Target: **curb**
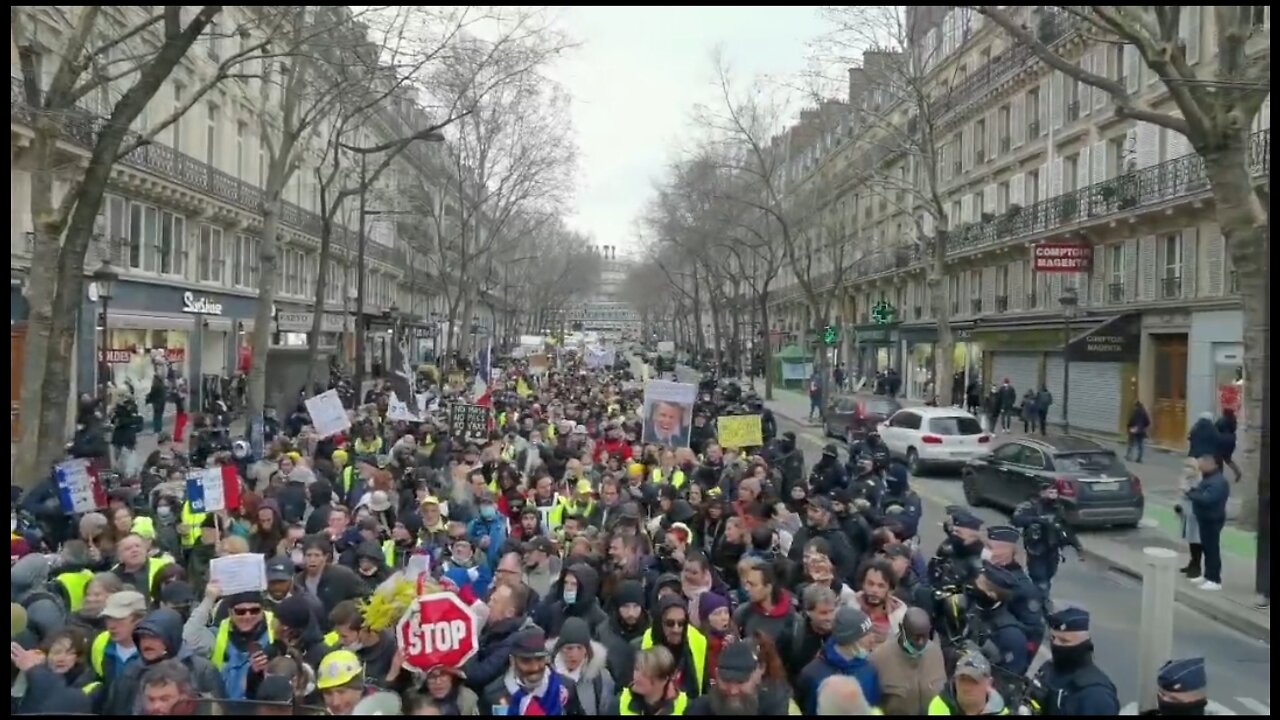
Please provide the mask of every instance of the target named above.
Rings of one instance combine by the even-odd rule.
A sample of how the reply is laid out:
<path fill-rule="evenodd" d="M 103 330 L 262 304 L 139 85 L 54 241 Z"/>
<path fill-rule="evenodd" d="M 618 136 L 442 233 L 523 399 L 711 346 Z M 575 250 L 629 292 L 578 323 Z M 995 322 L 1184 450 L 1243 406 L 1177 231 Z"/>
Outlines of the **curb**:
<path fill-rule="evenodd" d="M 1183 582 L 1175 588 L 1175 601 L 1187 608 L 1199 613 L 1231 629 L 1270 645 L 1269 612 L 1245 607 L 1225 597 L 1215 598 L 1195 592 Z M 1087 538 L 1082 540 L 1084 547 L 1083 557 L 1091 563 L 1111 569 L 1141 582 L 1143 575 L 1142 568 L 1130 563 L 1120 561 L 1092 547 Z M 934 503 L 945 506 L 949 503 L 946 499 L 916 488 L 919 494 Z M 805 428 L 816 429 L 805 421 L 801 421 L 786 414 L 774 410 L 775 415 Z"/>

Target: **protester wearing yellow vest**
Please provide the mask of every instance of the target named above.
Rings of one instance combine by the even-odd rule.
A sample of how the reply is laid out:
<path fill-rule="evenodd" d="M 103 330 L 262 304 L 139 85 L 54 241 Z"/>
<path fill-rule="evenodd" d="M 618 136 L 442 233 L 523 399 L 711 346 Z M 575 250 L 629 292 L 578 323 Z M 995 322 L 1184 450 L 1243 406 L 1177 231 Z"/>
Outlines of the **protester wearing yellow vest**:
<path fill-rule="evenodd" d="M 668 595 L 660 601 L 658 619 L 662 621 L 650 629 L 642 638 L 640 649 L 645 650 L 660 645 L 671 646 L 678 642 L 683 646 L 682 657 L 675 658 L 676 667 L 681 670 L 682 690 L 691 697 L 700 696 L 707 685 L 706 667 L 708 652 L 708 643 L 705 635 L 688 623 L 689 617 L 683 598 Z M 656 633 L 662 633 L 668 642 L 659 644 L 656 640 Z"/>
<path fill-rule="evenodd" d="M 677 660 L 665 646 L 643 648 L 634 661 L 635 670 L 631 685 L 623 689 L 618 699 L 617 715 L 676 716 L 685 714 L 689 703 L 688 695 L 673 685 L 678 669 Z"/>
<path fill-rule="evenodd" d="M 238 700 L 246 698 L 247 676 L 255 654 L 260 652 L 274 641 L 273 627 L 274 619 L 273 614 L 264 610 L 261 594 L 256 592 L 246 592 L 232 595 L 224 599 L 224 604 L 229 610 L 229 615 L 218 624 L 210 660 L 222 676 L 228 699 Z"/>
<path fill-rule="evenodd" d="M 980 651 L 968 651 L 957 662 L 952 682 L 946 685 L 940 694 L 931 701 L 927 710 L 927 715 L 1009 715 L 1010 711 L 1001 695 L 994 687 L 993 671 L 990 662 Z"/>
<path fill-rule="evenodd" d="M 670 484 L 677 489 L 683 488 L 686 481 L 686 476 L 684 471 L 673 465 L 666 467 L 654 468 L 651 474 L 651 480 L 656 485 Z"/>
<path fill-rule="evenodd" d="M 68 571 L 58 574 L 54 579 L 64 588 L 68 601 L 68 608 L 70 612 L 76 612 L 82 608 L 88 585 L 94 577 L 94 573 L 86 568 L 76 571 Z"/>
<path fill-rule="evenodd" d="M 193 511 L 189 501 L 184 501 L 181 509 L 179 525 L 186 530 L 179 533 L 181 545 L 185 551 L 200 544 L 201 528 L 206 518 L 206 513 L 198 513 Z"/>
<path fill-rule="evenodd" d="M 595 511 L 595 504 L 593 500 L 593 489 L 590 480 L 584 478 L 578 480 L 574 489 L 575 498 L 563 501 L 565 514 L 580 516 L 584 518 L 588 517 Z"/>
<path fill-rule="evenodd" d="M 154 585 L 156 575 L 160 569 L 175 562 L 168 555 L 153 557 L 147 557 L 147 541 L 140 535 L 132 534 L 122 538 L 115 551 L 120 562 L 111 569 L 125 584 L 148 597 Z"/>
<path fill-rule="evenodd" d="M 133 631 L 147 612 L 146 598 L 139 592 L 126 589 L 112 594 L 108 597 L 101 614 L 107 623 L 108 629 L 95 636 L 90 649 L 90 664 L 98 678 L 108 683 L 117 678 L 128 663 L 138 661 L 138 655 L 133 638 Z"/>

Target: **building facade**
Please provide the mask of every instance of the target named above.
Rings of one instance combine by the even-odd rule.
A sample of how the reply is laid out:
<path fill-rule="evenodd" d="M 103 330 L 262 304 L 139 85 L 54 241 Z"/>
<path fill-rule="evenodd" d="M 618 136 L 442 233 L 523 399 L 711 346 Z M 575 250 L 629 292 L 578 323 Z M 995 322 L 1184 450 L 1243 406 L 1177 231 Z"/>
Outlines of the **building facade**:
<path fill-rule="evenodd" d="M 620 299 L 620 289 L 629 270 L 630 262 L 625 258 L 618 258 L 615 245 L 592 248 L 601 257 L 599 275 L 592 297 L 567 309 L 567 319 L 572 324 L 580 323 L 582 330 L 587 332 L 618 333 L 628 337 L 639 337 L 641 326 L 640 315 L 631 304 Z"/>
<path fill-rule="evenodd" d="M 902 374 L 905 396 L 951 398 L 972 381 L 985 388 L 1008 377 L 1019 392 L 1045 386 L 1058 398 L 1049 419 L 1092 432 L 1123 435 L 1132 402 L 1141 399 L 1152 412 L 1154 441 L 1180 447 L 1197 414 L 1238 406 L 1243 360 L 1242 318 L 1231 260 L 1219 228 L 1202 162 L 1181 134 L 1118 116 L 1109 96 L 1047 67 L 998 27 L 965 8 L 921 8 L 913 21 L 919 51 L 925 51 L 945 108 L 934 132 L 941 138 L 939 172 L 949 224 L 947 295 L 957 377 L 933 379 L 937 322 L 926 283 L 925 258 L 914 239 L 916 221 L 930 234 L 934 219 L 917 208 L 915 219 L 879 193 L 835 185 L 830 192 L 847 203 L 857 227 L 855 259 L 829 287 L 839 294 L 830 319 L 846 332 L 840 358 L 856 376 L 894 368 Z M 1063 17 L 1023 7 L 1031 27 L 1064 58 L 1121 83 L 1156 110 L 1173 108 L 1166 88 L 1131 47 L 1092 43 Z M 1181 31 L 1190 63 L 1209 67 L 1216 63 L 1212 9 L 1190 5 L 1183 10 Z M 815 326 L 795 280 L 784 273 L 775 297 L 775 329 L 796 331 Z M 827 152 L 813 162 L 812 177 L 846 165 L 867 146 L 833 131 Z M 1269 183 L 1269 99 L 1253 128 L 1250 163 L 1257 182 Z M 1036 247 L 1071 246 L 1086 259 L 1075 272 L 1036 272 Z M 879 173 L 918 178 L 914 159 L 889 152 Z M 893 306 L 892 322 L 872 323 L 870 309 L 881 301 Z M 852 106 L 868 101 L 865 94 L 849 98 Z M 1064 297 L 1076 299 L 1069 318 Z"/>

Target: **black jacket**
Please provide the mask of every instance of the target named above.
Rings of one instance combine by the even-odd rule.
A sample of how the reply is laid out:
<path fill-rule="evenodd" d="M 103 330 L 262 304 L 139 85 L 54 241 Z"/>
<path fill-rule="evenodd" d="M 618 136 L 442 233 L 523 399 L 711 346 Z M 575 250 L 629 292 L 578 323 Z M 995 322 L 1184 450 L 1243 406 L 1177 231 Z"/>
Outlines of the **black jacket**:
<path fill-rule="evenodd" d="M 343 600 L 358 600 L 369 596 L 372 590 L 366 584 L 352 569 L 338 565 L 329 564 L 322 571 L 315 595 L 323 606 L 325 615 L 320 619 L 322 629 L 329 631 L 328 615 Z M 308 592 L 305 571 L 295 574 L 294 585 L 299 592 Z"/>

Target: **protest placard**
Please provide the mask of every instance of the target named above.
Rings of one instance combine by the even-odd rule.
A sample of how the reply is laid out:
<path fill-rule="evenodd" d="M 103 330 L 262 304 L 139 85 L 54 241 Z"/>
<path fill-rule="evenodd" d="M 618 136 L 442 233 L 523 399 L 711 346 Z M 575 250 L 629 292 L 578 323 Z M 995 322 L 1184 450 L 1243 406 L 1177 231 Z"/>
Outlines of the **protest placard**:
<path fill-rule="evenodd" d="M 694 403 L 697 393 L 697 385 L 655 380 L 650 380 L 644 385 L 644 411 L 643 442 L 661 445 L 668 448 L 687 447 L 689 443 L 690 429 Z"/>
<path fill-rule="evenodd" d="M 450 432 L 453 436 L 462 438 L 468 441 L 482 441 L 488 439 L 490 410 L 487 406 L 459 403 L 450 404 L 449 421 Z"/>
<path fill-rule="evenodd" d="M 761 416 L 757 414 L 750 415 L 722 416 L 716 420 L 718 442 L 722 447 L 737 449 L 763 446 Z"/>
<path fill-rule="evenodd" d="M 264 556 L 260 554 L 242 553 L 213 558 L 209 565 L 209 582 L 218 582 L 224 597 L 246 592 L 261 592 L 266 590 L 267 582 Z"/>
<path fill-rule="evenodd" d="M 321 437 L 328 437 L 344 431 L 350 428 L 351 424 L 341 400 L 336 389 L 332 389 L 307 399 L 305 403 L 314 428 Z"/>

